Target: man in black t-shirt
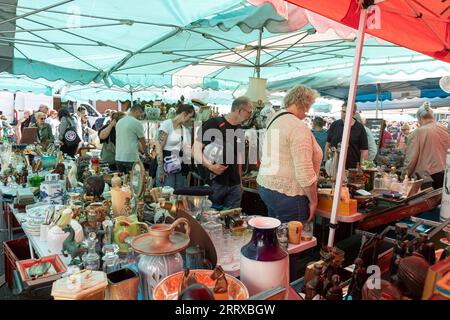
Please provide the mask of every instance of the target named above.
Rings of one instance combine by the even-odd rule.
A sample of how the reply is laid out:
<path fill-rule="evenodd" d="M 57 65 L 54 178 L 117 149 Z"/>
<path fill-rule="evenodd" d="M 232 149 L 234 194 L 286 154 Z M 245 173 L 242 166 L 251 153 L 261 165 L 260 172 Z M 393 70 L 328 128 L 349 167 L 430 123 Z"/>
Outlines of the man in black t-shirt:
<path fill-rule="evenodd" d="M 231 112 L 223 117 L 213 118 L 206 121 L 198 132 L 193 147 L 193 155 L 196 162 L 202 164 L 211 174 L 211 185 L 213 192 L 210 199 L 215 207 L 234 208 L 240 207 L 242 191 L 242 166 L 244 154 L 245 138 L 241 124 L 250 118 L 253 112 L 253 106 L 250 100 L 246 97 L 240 97 L 232 102 Z"/>
<path fill-rule="evenodd" d="M 356 168 L 358 163 L 360 163 L 364 160 L 368 160 L 368 141 L 364 126 L 352 118 L 351 121 L 351 129 L 346 162 L 346 169 Z M 330 148 L 333 147 L 337 148 L 339 143 L 341 143 L 343 135 L 345 115 L 346 115 L 346 106 L 344 103 L 341 113 L 341 119 L 334 121 L 331 125 L 328 131 L 327 140 L 325 151 L 327 156 L 331 153 Z M 355 105 L 354 115 L 356 111 L 356 107 Z"/>

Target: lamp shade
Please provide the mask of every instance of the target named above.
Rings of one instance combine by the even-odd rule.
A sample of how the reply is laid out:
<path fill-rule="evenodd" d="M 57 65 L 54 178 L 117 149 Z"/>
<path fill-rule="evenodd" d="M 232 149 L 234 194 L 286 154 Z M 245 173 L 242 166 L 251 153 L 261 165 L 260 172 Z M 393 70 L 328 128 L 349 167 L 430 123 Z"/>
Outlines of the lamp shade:
<path fill-rule="evenodd" d="M 442 90 L 446 92 L 446 93 L 450 93 L 450 76 L 445 76 L 440 79 L 439 84 Z"/>
<path fill-rule="evenodd" d="M 264 103 L 268 103 L 269 101 L 267 97 L 266 90 L 266 85 L 267 79 L 261 78 L 259 78 L 249 77 L 249 86 L 247 91 L 244 95 L 249 98 L 252 102 L 256 102 L 261 101 Z"/>

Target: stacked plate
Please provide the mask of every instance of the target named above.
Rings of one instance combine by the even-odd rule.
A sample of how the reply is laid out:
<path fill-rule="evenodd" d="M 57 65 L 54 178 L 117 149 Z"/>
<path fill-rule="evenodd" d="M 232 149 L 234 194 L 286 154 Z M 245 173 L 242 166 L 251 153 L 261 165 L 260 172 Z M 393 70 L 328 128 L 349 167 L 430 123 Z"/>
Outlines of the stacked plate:
<path fill-rule="evenodd" d="M 40 234 L 40 226 L 44 223 L 48 208 L 47 206 L 41 206 L 33 208 L 27 210 L 26 222 L 22 224 L 23 229 L 28 233 L 35 236 L 39 236 Z"/>

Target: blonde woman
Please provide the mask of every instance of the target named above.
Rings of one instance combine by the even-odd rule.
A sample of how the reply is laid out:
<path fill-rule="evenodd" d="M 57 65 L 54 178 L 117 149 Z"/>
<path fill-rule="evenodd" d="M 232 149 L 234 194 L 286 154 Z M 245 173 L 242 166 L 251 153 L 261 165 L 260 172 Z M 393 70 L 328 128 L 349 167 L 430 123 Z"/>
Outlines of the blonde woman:
<path fill-rule="evenodd" d="M 323 152 L 307 125 L 303 120 L 318 95 L 316 91 L 304 86 L 296 86 L 284 97 L 284 104 L 285 108 L 274 115 L 268 125 L 265 137 L 260 169 L 257 179 L 259 193 L 268 208 L 269 216 L 277 218 L 283 222 L 295 221 L 308 222 L 313 220 L 317 204 L 317 184 Z"/>

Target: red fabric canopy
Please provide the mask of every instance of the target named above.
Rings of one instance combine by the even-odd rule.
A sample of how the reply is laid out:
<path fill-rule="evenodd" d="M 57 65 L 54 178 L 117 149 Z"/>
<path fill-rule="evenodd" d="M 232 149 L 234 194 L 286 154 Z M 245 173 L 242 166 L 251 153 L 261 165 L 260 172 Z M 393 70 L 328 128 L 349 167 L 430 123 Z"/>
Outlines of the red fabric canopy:
<path fill-rule="evenodd" d="M 366 29 L 367 33 L 393 43 L 450 63 L 450 31 L 449 27 L 450 17 L 450 0 L 386 0 L 375 5 L 369 12 L 368 21 Z M 289 2 L 346 25 L 353 28 L 358 29 L 360 10 L 357 0 L 287 0 Z"/>

